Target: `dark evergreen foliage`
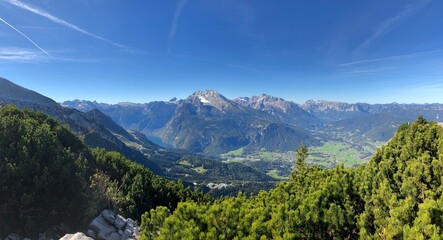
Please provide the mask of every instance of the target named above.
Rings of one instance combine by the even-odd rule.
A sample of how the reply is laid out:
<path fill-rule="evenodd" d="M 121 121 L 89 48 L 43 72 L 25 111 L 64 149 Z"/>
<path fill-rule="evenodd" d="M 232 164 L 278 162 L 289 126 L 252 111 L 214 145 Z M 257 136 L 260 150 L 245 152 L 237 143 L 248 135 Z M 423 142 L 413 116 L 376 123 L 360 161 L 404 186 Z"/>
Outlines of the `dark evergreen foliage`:
<path fill-rule="evenodd" d="M 13 230 L 17 231 L 32 232 L 62 222 L 67 219 L 74 225 L 81 224 L 85 215 L 82 211 L 87 205 L 87 173 L 89 153 L 83 143 L 67 129 L 57 123 L 57 121 L 42 114 L 26 110 L 22 111 L 14 107 L 7 106 L 0 108 L 0 232 L 4 233 Z"/>
<path fill-rule="evenodd" d="M 95 149 L 91 150 L 68 129 L 60 124 L 54 119 L 43 114 L 27 110 L 21 110 L 12 106 L 0 107 L 0 239 L 11 232 L 32 236 L 54 227 L 64 225 L 65 229 L 76 230 L 83 230 L 92 219 L 104 208 L 113 208 L 123 215 L 138 220 L 143 212 L 158 206 L 165 206 L 173 211 L 179 201 L 191 200 L 195 201 L 208 200 L 207 196 L 199 192 L 184 188 L 183 184 L 161 178 L 142 166 L 126 159 L 119 153 Z"/>

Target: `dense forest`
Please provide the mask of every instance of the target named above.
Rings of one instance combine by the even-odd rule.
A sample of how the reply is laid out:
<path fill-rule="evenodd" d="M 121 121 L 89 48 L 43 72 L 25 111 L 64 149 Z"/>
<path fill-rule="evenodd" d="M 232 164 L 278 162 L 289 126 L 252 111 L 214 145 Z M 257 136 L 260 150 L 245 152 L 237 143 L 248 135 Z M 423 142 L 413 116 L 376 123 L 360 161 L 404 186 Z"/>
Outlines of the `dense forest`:
<path fill-rule="evenodd" d="M 54 234 L 77 230 L 84 230 L 87 225 L 102 209 L 111 208 L 128 217 L 139 220 L 142 213 L 160 205 L 166 207 L 172 211 L 180 201 L 190 200 L 198 202 L 209 200 L 207 196 L 199 192 L 184 188 L 183 184 L 161 178 L 142 166 L 125 159 L 121 154 L 114 152 L 109 152 L 99 149 L 90 149 L 66 127 L 61 125 L 54 119 L 43 114 L 27 110 L 21 110 L 12 106 L 0 107 L 0 238 L 12 232 L 30 236 L 43 232 Z"/>
<path fill-rule="evenodd" d="M 306 166 L 305 159 L 308 153 L 306 148 L 297 149 L 297 160 L 288 182 L 282 182 L 270 192 L 261 191 L 257 196 L 246 196 L 240 192 L 237 197 L 229 197 L 203 204 L 192 201 L 180 202 L 174 212 L 161 206 L 146 213 L 142 216 L 143 239 L 358 239 L 443 239 L 443 141 L 442 128 L 435 123 L 428 122 L 420 116 L 416 122 L 402 125 L 387 145 L 379 149 L 367 165 L 355 169 L 338 166 L 332 169 L 323 169 L 316 165 Z"/>

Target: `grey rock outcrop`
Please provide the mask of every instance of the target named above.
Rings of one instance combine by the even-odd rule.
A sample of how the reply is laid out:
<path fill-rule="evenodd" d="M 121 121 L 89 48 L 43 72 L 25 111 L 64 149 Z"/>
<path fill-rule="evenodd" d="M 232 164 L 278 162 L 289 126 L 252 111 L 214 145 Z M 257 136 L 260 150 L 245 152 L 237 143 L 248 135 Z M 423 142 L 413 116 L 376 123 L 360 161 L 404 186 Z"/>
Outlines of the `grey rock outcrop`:
<path fill-rule="evenodd" d="M 68 234 L 61 238 L 59 239 L 62 240 L 93 240 L 93 239 L 89 237 L 82 233 L 78 232 L 79 233 L 72 234 Z"/>
<path fill-rule="evenodd" d="M 15 234 L 11 234 L 9 235 L 4 239 L 7 240 L 20 240 L 21 239 L 19 235 Z"/>
<path fill-rule="evenodd" d="M 140 230 L 139 226 L 130 218 L 126 219 L 110 210 L 104 210 L 101 214 L 90 223 L 86 235 L 94 239 L 103 240 L 123 240 L 130 239 L 128 240 L 136 239 L 139 234 Z"/>

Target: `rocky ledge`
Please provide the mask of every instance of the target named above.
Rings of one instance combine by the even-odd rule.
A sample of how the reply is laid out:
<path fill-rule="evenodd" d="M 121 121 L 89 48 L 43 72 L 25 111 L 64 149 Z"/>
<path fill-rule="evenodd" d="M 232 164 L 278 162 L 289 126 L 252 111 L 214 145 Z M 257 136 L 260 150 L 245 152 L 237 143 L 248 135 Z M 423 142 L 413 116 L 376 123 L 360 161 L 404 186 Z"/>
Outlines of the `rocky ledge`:
<path fill-rule="evenodd" d="M 94 240 L 92 239 L 101 240 L 135 240 L 139 238 L 140 228 L 133 220 L 129 218 L 125 218 L 118 214 L 110 210 L 105 210 L 89 224 L 86 234 L 80 232 L 73 234 L 67 234 L 59 240 Z M 3 240 L 27 240 L 30 238 L 22 238 L 16 234 L 10 234 Z M 46 240 L 53 239 L 45 237 L 45 234 L 40 234 L 38 240 Z M 1 236 L 0 240 L 2 240 Z"/>

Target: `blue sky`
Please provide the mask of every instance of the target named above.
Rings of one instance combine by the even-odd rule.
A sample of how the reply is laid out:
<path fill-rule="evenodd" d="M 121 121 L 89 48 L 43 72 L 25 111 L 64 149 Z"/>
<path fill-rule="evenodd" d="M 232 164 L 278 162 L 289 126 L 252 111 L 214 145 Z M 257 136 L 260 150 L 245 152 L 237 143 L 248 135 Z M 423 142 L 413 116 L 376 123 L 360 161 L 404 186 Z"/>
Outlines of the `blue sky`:
<path fill-rule="evenodd" d="M 184 98 L 197 90 L 214 89 L 231 98 L 267 93 L 300 103 L 310 99 L 322 99 L 352 102 L 384 103 L 391 102 L 410 103 L 443 102 L 443 1 L 433 0 L 376 0 L 366 1 L 336 0 L 311 1 L 291 0 L 274 1 L 264 0 L 138 0 L 77 0 L 67 1 L 45 0 L 40 1 L 0 0 L 0 76 L 59 101 L 77 99 L 94 100 L 111 103 L 126 101 L 135 102 L 147 102 L 155 100 L 167 100 L 173 97 Z"/>

